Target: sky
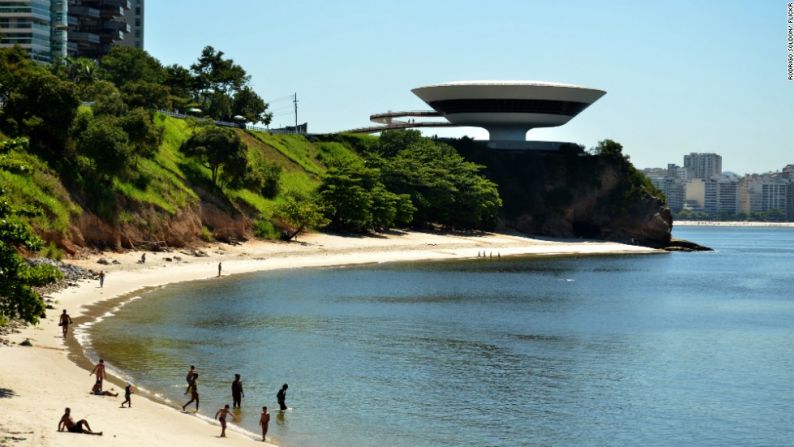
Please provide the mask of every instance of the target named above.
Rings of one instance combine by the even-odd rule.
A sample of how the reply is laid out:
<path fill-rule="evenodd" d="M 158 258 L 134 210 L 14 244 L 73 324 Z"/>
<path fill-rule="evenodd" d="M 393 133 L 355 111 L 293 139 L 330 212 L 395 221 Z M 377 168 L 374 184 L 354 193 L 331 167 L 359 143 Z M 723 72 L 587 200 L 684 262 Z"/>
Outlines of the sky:
<path fill-rule="evenodd" d="M 308 123 L 310 132 L 331 132 L 370 125 L 369 116 L 377 112 L 428 109 L 410 90 L 419 86 L 462 80 L 536 80 L 569 83 L 606 90 L 607 94 L 563 127 L 530 130 L 528 139 L 576 142 L 589 148 L 606 138 L 620 142 L 637 167 L 663 167 L 670 163 L 683 164 L 683 156 L 691 152 L 715 152 L 723 156 L 723 170 L 741 173 L 776 171 L 794 162 L 794 81 L 787 80 L 787 1 L 777 0 L 652 1 L 416 0 L 382 1 L 344 0 L 236 0 L 230 3 L 206 0 L 148 0 L 145 10 L 145 49 L 165 64 L 191 65 L 207 44 L 219 49 L 250 73 L 253 87 L 269 104 L 274 116 L 271 128 L 294 123 L 290 94 L 298 93 L 298 121 Z M 423 129 L 426 135 L 488 137 L 482 128 Z"/>

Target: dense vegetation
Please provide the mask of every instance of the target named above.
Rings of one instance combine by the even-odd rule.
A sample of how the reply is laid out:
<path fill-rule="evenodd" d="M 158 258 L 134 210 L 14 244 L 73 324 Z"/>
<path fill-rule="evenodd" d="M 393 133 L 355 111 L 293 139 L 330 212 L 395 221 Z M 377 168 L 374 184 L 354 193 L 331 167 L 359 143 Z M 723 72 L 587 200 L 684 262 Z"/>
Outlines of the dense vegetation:
<path fill-rule="evenodd" d="M 50 66 L 33 63 L 22 49 L 0 49 L 0 185 L 3 189 L 1 246 L 3 282 L 0 289 L 0 320 L 15 316 L 33 322 L 42 311 L 40 300 L 29 287 L 50 278 L 44 268 L 29 268 L 16 253 L 23 252 L 58 257 L 84 246 L 119 249 L 146 246 L 151 243 L 186 244 L 199 238 L 229 240 L 252 236 L 291 239 L 308 229 L 329 227 L 336 230 L 362 232 L 399 227 L 488 228 L 494 225 L 501 202 L 496 185 L 479 174 L 482 167 L 464 160 L 450 146 L 421 137 L 417 132 L 386 133 L 381 139 L 354 135 L 305 138 L 299 135 L 278 135 L 244 129 L 240 126 L 218 127 L 213 121 L 270 123 L 267 103 L 251 88 L 247 71 L 210 46 L 205 48 L 191 67 L 165 66 L 143 50 L 117 47 L 99 61 L 71 58 Z M 176 119 L 158 111 L 163 110 L 190 112 L 195 118 Z"/>

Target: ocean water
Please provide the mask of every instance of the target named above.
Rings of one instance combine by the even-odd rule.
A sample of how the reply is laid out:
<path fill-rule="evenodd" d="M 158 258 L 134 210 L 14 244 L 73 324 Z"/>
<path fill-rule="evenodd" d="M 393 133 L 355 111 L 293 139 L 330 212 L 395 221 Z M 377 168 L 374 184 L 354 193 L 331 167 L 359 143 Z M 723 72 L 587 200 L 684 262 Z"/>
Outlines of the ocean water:
<path fill-rule="evenodd" d="M 100 356 L 139 385 L 181 406 L 188 364 L 195 364 L 200 372 L 201 413 L 211 416 L 224 403 L 231 404 L 230 385 L 236 372 L 243 376 L 246 392 L 239 425 L 256 433 L 260 407 L 267 404 L 273 413 L 269 435 L 284 447 L 447 446 L 794 446 L 794 229 L 682 228 L 675 234 L 715 248 L 715 252 L 628 256 L 606 256 L 394 264 L 263 273 L 170 286 L 147 293 L 91 327 L 90 356 Z M 274 412 L 276 392 L 282 383 L 289 383 L 287 413 Z"/>

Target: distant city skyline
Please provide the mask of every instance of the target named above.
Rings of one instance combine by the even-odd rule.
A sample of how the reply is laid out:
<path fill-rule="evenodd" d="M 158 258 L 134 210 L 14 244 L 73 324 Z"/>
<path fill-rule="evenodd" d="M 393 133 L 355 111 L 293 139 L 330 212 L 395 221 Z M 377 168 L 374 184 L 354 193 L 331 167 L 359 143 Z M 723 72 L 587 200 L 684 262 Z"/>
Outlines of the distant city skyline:
<path fill-rule="evenodd" d="M 530 131 L 528 139 L 570 141 L 590 147 L 607 138 L 620 142 L 637 167 L 662 166 L 691 152 L 717 152 L 724 157 L 723 170 L 740 173 L 776 170 L 794 161 L 794 82 L 786 81 L 786 1 L 632 2 L 628 1 L 578 2 L 491 1 L 427 2 L 408 0 L 401 2 L 323 1 L 271 2 L 239 0 L 234 8 L 217 8 L 217 3 L 204 0 L 153 2 L 146 8 L 146 49 L 165 64 L 191 65 L 206 44 L 220 49 L 249 71 L 256 91 L 269 101 L 298 92 L 300 122 L 308 121 L 310 132 L 328 132 L 368 125 L 371 113 L 427 108 L 409 89 L 446 81 L 486 79 L 540 80 L 570 83 L 606 90 L 607 94 L 585 114 L 563 127 Z M 273 101 L 274 127 L 293 124 L 290 101 Z M 425 130 L 426 135 L 486 137 L 485 130 L 473 128 Z"/>

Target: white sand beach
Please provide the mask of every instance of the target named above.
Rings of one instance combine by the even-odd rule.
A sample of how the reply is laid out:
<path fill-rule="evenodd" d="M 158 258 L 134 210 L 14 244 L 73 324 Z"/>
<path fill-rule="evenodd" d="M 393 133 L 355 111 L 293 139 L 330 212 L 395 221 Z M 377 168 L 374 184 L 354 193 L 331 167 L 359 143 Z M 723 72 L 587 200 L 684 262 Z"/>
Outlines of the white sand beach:
<path fill-rule="evenodd" d="M 794 222 L 769 222 L 747 221 L 675 221 L 673 226 L 695 226 L 718 227 L 779 227 L 794 228 Z"/>
<path fill-rule="evenodd" d="M 173 446 L 252 445 L 257 440 L 230 425 L 227 439 L 219 439 L 220 426 L 134 394 L 132 409 L 118 408 L 124 397 L 103 397 L 88 395 L 94 380 L 79 352 L 70 354 L 57 323 L 62 309 L 67 309 L 73 320 L 86 320 L 87 306 L 126 295 L 144 288 L 217 276 L 218 263 L 222 262 L 223 276 L 265 270 L 404 261 L 476 258 L 479 253 L 493 258 L 517 255 L 565 255 L 590 254 L 663 253 L 649 248 L 606 242 L 536 239 L 513 235 L 489 234 L 474 236 L 410 232 L 378 237 L 345 237 L 323 234 L 302 235 L 300 243 L 250 242 L 240 245 L 213 244 L 203 248 L 209 257 L 196 257 L 180 253 L 147 253 L 146 264 L 136 263 L 142 252 L 113 253 L 109 252 L 70 262 L 83 267 L 107 272 L 104 287 L 100 289 L 97 281 L 86 281 L 50 296 L 58 302 L 39 325 L 6 337 L 17 344 L 0 347 L 0 445 L 49 446 Z M 104 432 L 103 437 L 57 432 L 56 427 L 65 407 L 70 407 L 74 420 L 87 419 L 94 430 Z M 205 414 L 215 411 L 223 402 L 201 402 Z M 105 387 L 124 392 L 120 379 L 111 377 Z M 96 261 L 101 257 L 120 264 L 100 265 Z M 18 346 L 24 339 L 30 339 L 32 347 Z"/>

